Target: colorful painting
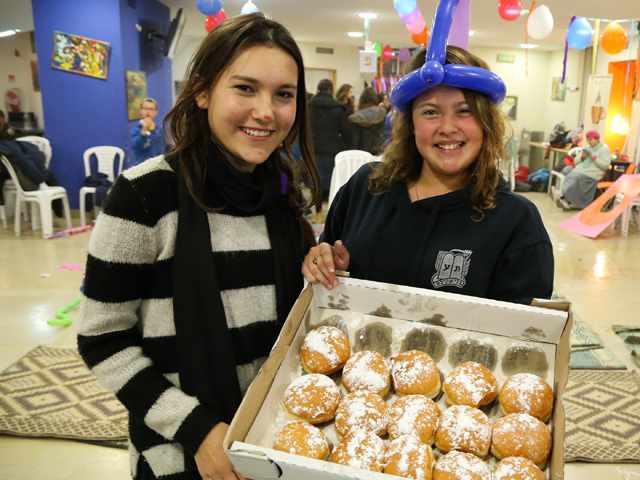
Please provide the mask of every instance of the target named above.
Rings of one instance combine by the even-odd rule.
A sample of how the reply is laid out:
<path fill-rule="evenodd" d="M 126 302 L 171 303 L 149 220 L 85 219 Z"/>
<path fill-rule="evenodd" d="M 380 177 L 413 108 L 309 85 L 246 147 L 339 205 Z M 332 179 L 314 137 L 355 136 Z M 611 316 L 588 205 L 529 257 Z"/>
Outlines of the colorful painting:
<path fill-rule="evenodd" d="M 142 71 L 125 71 L 125 75 L 127 96 L 127 104 L 128 120 L 130 121 L 142 118 L 140 111 L 141 103 L 147 96 L 146 74 Z"/>
<path fill-rule="evenodd" d="M 551 101 L 560 101 L 564 102 L 566 94 L 566 83 L 562 83 L 562 77 L 552 77 L 552 88 Z"/>
<path fill-rule="evenodd" d="M 517 96 L 507 95 L 503 101 L 500 105 L 500 107 L 505 114 L 509 119 L 516 120 L 517 118 Z"/>
<path fill-rule="evenodd" d="M 103 79 L 107 79 L 110 53 L 110 44 L 105 42 L 90 39 L 56 31 L 54 34 L 54 43 L 53 50 L 52 67 L 58 69 L 89 76 Z"/>

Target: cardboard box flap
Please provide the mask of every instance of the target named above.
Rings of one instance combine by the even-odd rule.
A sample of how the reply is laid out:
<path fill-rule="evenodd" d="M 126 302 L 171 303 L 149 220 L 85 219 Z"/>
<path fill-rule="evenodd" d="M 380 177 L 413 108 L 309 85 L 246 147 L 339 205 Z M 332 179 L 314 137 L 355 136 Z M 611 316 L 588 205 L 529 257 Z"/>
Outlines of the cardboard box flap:
<path fill-rule="evenodd" d="M 559 309 L 547 308 L 541 304 L 530 306 L 435 291 L 348 278 L 340 278 L 340 285 L 329 291 L 321 285 L 313 285 L 315 301 L 319 307 L 326 308 L 357 311 L 380 317 L 388 317 L 486 333 L 500 332 L 501 335 L 520 340 L 557 344 L 563 333 L 568 312 Z"/>

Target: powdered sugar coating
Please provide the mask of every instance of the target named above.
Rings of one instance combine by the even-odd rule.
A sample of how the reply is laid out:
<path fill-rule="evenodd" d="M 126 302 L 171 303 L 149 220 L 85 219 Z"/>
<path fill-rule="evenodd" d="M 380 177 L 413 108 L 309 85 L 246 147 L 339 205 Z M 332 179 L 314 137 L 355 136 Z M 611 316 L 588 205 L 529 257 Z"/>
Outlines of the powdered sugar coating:
<path fill-rule="evenodd" d="M 373 433 L 362 430 L 354 430 L 345 437 L 335 448 L 330 457 L 329 461 L 335 463 L 341 464 L 372 471 L 382 472 L 384 466 L 386 455 L 386 446 L 383 440 Z"/>
<path fill-rule="evenodd" d="M 552 441 L 551 433 L 548 427 L 538 419 L 527 414 L 516 413 L 508 415 L 497 420 L 493 425 L 492 452 L 499 459 L 515 456 L 522 456 L 532 461 L 538 468 L 542 469 L 550 453 Z"/>
<path fill-rule="evenodd" d="M 549 419 L 553 408 L 553 401 L 554 397 L 552 389 L 546 381 L 536 375 L 525 373 L 519 373 L 508 378 L 503 385 L 499 398 L 502 410 L 505 414 L 518 413 L 526 413 L 535 417 L 544 422 Z"/>
<path fill-rule="evenodd" d="M 339 435 L 344 436 L 356 429 L 360 429 L 375 433 L 377 435 L 382 435 L 386 432 L 389 419 L 388 407 L 382 398 L 378 395 L 372 392 L 362 391 L 358 391 L 346 395 L 340 402 L 336 411 L 335 424 L 335 428 Z"/>
<path fill-rule="evenodd" d="M 434 459 L 434 455 L 431 447 L 422 442 L 415 436 L 408 435 L 399 437 L 391 442 L 387 454 L 387 458 L 384 473 L 395 475 L 406 478 L 412 478 L 418 480 L 431 480 L 431 472 Z"/>
<path fill-rule="evenodd" d="M 547 480 L 546 475 L 531 461 L 523 457 L 509 457 L 499 461 L 494 470 L 494 480 Z"/>
<path fill-rule="evenodd" d="M 350 357 L 351 352 L 348 338 L 344 332 L 336 327 L 326 326 L 322 326 L 312 330 L 306 335 L 301 348 L 301 359 L 305 370 L 309 373 L 319 373 L 328 375 L 340 369 Z"/>
<path fill-rule="evenodd" d="M 403 395 L 410 394 L 421 394 L 433 398 L 438 395 L 440 388 L 440 381 L 439 372 L 437 366 L 431 357 L 427 354 L 421 351 L 415 350 L 410 350 L 392 358 L 391 373 L 394 388 L 398 393 Z"/>
<path fill-rule="evenodd" d="M 336 409 L 340 400 L 340 392 L 333 380 L 325 375 L 317 374 L 309 374 L 298 378 L 291 383 L 284 392 L 283 400 L 286 411 L 297 419 L 307 420 L 311 423 L 318 423 L 332 419 Z"/>
<path fill-rule="evenodd" d="M 373 351 L 363 350 L 350 357 L 344 367 L 342 375 L 342 382 L 346 389 L 350 392 L 361 390 L 365 390 L 384 395 L 389 391 L 390 383 L 390 370 L 386 359 L 380 354 Z"/>
<path fill-rule="evenodd" d="M 307 422 L 299 421 L 289 423 L 278 432 L 274 440 L 273 449 L 324 461 L 328 456 L 329 452 L 329 444 L 327 438 L 321 430 Z"/>
<path fill-rule="evenodd" d="M 456 451 L 451 451 L 442 457 L 434 464 L 433 473 L 433 480 L 492 480 L 492 474 L 490 469 L 485 462 L 474 455 L 468 453 Z"/>
<path fill-rule="evenodd" d="M 429 445 L 433 444 L 435 440 L 435 434 L 438 421 L 441 412 L 437 405 L 433 400 L 422 395 L 407 395 L 396 400 L 390 408 L 388 431 L 389 435 L 393 440 L 404 435 L 413 435 L 419 438 L 423 442 Z"/>
<path fill-rule="evenodd" d="M 481 456 L 487 455 L 491 442 L 492 430 L 490 422 L 486 414 L 479 409 L 463 405 L 455 405 L 446 409 L 441 415 L 439 419 L 436 435 L 436 446 L 441 452 L 445 453 L 451 450 L 457 450 Z"/>
<path fill-rule="evenodd" d="M 496 380 L 491 371 L 481 364 L 476 362 L 466 362 L 453 369 L 444 381 L 443 388 L 447 396 L 447 403 L 451 405 L 467 405 L 473 407 L 478 407 L 489 403 L 494 400 L 498 393 L 498 385 Z"/>

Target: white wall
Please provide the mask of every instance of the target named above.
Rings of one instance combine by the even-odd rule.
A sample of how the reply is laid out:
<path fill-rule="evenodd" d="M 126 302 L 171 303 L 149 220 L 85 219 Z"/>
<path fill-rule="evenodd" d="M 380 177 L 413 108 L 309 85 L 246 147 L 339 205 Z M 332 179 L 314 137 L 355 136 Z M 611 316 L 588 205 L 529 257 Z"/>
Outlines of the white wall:
<path fill-rule="evenodd" d="M 29 32 L 23 32 L 10 36 L 0 38 L 0 108 L 7 114 L 7 109 L 5 103 L 5 95 L 8 89 L 15 88 L 19 91 L 22 111 L 35 113 L 40 128 L 44 128 L 44 118 L 42 108 L 41 92 L 35 92 L 33 86 L 30 61 L 37 60 L 37 55 L 32 52 Z M 9 75 L 15 76 L 15 83 L 9 83 Z"/>

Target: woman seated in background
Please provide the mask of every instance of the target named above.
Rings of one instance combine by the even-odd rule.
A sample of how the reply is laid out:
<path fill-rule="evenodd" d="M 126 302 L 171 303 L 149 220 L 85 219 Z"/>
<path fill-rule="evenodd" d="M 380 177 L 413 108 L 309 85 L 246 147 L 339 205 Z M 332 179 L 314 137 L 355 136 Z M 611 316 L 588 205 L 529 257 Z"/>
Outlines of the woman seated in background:
<path fill-rule="evenodd" d="M 352 125 L 350 149 L 366 151 L 374 155 L 379 155 L 384 147 L 386 137 L 385 124 L 385 118 L 387 113 L 387 109 L 379 105 L 380 101 L 378 94 L 370 87 L 366 87 L 359 97 L 357 110 L 355 114 L 349 116 L 349 120 Z"/>
<path fill-rule="evenodd" d="M 565 210 L 570 210 L 572 205 L 580 209 L 585 208 L 593 202 L 598 183 L 602 178 L 604 174 L 611 164 L 611 153 L 609 147 L 605 144 L 600 142 L 600 136 L 598 132 L 592 130 L 586 133 L 586 137 L 588 146 L 583 149 L 583 153 L 575 161 L 575 167 L 566 177 L 562 185 L 562 197 L 557 200 L 557 205 Z"/>
<path fill-rule="evenodd" d="M 511 191 L 499 174 L 498 162 L 504 155 L 505 117 L 498 106 L 506 92 L 503 81 L 488 71 L 486 63 L 463 49 L 449 46 L 442 61 L 445 69 L 452 63 L 461 71 L 471 70 L 476 76 L 491 77 L 494 86 L 484 88 L 470 79 L 468 88 L 459 88 L 446 84 L 447 76 L 439 83 L 415 81 L 425 60 L 425 49 L 407 61 L 408 79 L 403 85 L 419 85 L 398 97 L 391 93 L 391 103 L 399 111 L 393 123 L 392 141 L 384 151 L 384 162 L 363 166 L 339 191 L 329 211 L 320 245 L 312 248 L 303 263 L 302 272 L 309 283 L 320 283 L 330 290 L 339 283 L 334 270 L 349 270 L 351 277 L 525 304 L 530 304 L 533 298 L 550 298 L 553 286 L 554 261 L 551 243 L 538 211 L 531 201 Z"/>

